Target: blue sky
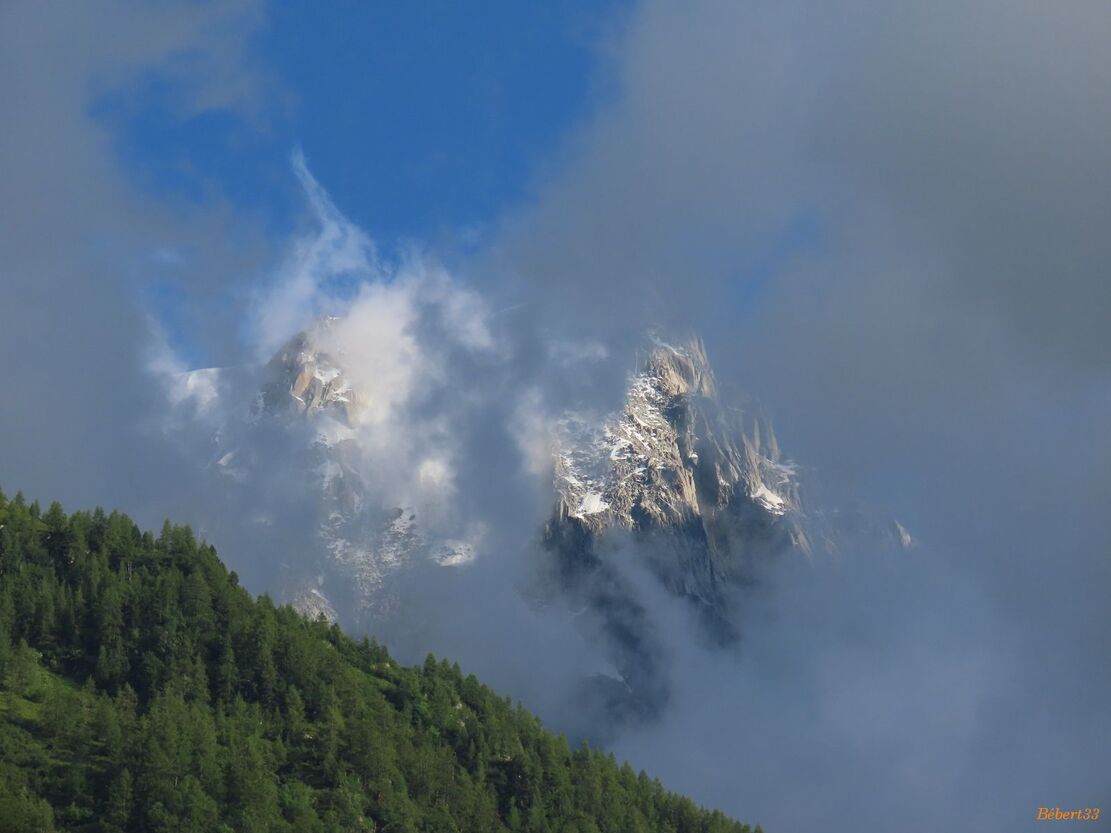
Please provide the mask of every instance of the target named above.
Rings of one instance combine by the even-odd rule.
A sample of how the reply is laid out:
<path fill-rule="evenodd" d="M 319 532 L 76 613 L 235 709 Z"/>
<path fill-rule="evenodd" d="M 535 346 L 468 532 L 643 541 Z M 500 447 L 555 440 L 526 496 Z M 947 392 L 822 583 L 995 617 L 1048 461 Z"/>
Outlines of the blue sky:
<path fill-rule="evenodd" d="M 112 131 L 119 161 L 140 188 L 160 196 L 203 202 L 220 197 L 259 217 L 273 234 L 282 235 L 304 204 L 287 159 L 300 146 L 314 172 L 346 214 L 382 243 L 473 235 L 507 206 L 524 198 L 538 171 L 554 157 L 562 140 L 604 93 L 598 46 L 620 17 L 620 4 L 576 1 L 557 4 L 487 3 L 478 14 L 466 5 L 441 2 L 391 4 L 290 2 L 269 6 L 263 24 L 246 47 L 262 91 L 246 114 L 216 108 L 183 118 L 169 77 L 152 73 L 97 100 L 93 114 Z"/>
<path fill-rule="evenodd" d="M 300 149 L 311 170 L 345 216 L 369 234 L 386 257 L 412 241 L 450 260 L 499 245 L 497 220 L 518 218 L 538 187 L 560 177 L 580 135 L 587 135 L 619 102 L 620 47 L 635 9 L 626 0 L 572 1 L 555 4 L 489 3 L 477 13 L 467 6 L 438 2 L 387 4 L 290 2 L 266 6 L 237 58 L 252 78 L 253 90 L 232 107 L 183 107 L 181 85 L 189 77 L 173 62 L 146 71 L 94 98 L 91 114 L 109 131 L 119 168 L 132 185 L 165 206 L 201 206 L 224 202 L 278 253 L 305 214 L 305 197 L 290 169 L 290 154 Z M 727 235 L 722 247 L 729 253 L 727 292 L 714 310 L 723 320 L 753 313 L 784 264 L 813 247 L 821 229 L 819 213 L 807 207 L 789 211 L 784 225 L 767 240 L 749 240 L 738 256 L 738 241 Z M 230 346 L 197 335 L 200 324 L 229 299 L 218 292 L 199 297 L 194 265 L 145 280 L 138 303 L 156 316 L 174 351 L 191 365 L 224 363 Z M 718 245 L 706 245 L 684 257 L 714 259 Z M 234 279 L 240 291 L 260 277 L 242 274 Z M 643 137 L 629 136 L 633 152 Z M 534 279 L 563 282 L 563 275 Z"/>

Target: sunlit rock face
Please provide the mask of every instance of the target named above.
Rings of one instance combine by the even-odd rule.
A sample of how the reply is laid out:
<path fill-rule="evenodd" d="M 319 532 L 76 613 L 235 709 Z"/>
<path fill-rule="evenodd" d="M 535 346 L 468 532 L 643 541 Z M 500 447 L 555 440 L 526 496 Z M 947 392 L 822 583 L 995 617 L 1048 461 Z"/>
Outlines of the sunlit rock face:
<path fill-rule="evenodd" d="M 761 417 L 722 407 L 702 343 L 696 340 L 679 346 L 658 343 L 629 381 L 622 412 L 596 423 L 571 415 L 563 419 L 556 452 L 555 477 L 558 502 L 545 534 L 568 571 L 597 562 L 596 547 L 614 527 L 629 531 L 670 591 L 692 599 L 712 610 L 720 607 L 726 584 L 744 580 L 757 560 L 793 547 L 808 553 L 811 547 L 800 522 L 802 513 L 794 466 L 782 458 L 773 431 Z M 575 540 L 575 546 L 556 543 Z"/>
<path fill-rule="evenodd" d="M 349 426 L 358 418 L 359 397 L 335 359 L 317 348 L 316 343 L 323 331 L 326 331 L 333 319 L 324 319 L 312 331 L 300 333 L 284 345 L 269 362 L 266 371 L 267 379 L 262 391 L 262 403 L 274 414 L 285 408 L 301 414 L 325 412 Z"/>
<path fill-rule="evenodd" d="M 777 558 L 834 554 L 861 533 L 884 546 L 910 547 L 910 534 L 895 522 L 880 523 L 863 514 L 804 509 L 797 467 L 783 456 L 770 423 L 759 414 L 723 404 L 701 340 L 694 339 L 677 345 L 656 341 L 629 381 L 621 411 L 601 420 L 570 413 L 560 421 L 554 467 L 557 502 L 543 534 L 560 591 L 571 593 L 608 636 L 618 676 L 589 681 L 583 703 L 612 720 L 651 716 L 666 703 L 669 688 L 665 663 L 650 607 L 629 568 L 646 570 L 672 595 L 686 601 L 708 644 L 727 646 L 738 638 L 735 615 L 739 590 L 758 581 L 763 566 Z"/>

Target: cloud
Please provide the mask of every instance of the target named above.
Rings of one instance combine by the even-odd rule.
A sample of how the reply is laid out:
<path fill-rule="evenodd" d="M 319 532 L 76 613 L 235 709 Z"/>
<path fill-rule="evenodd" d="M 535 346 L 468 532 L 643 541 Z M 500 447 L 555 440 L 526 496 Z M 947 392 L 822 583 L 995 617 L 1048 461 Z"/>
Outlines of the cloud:
<path fill-rule="evenodd" d="M 480 385 L 469 391 L 459 389 L 459 367 L 473 358 L 498 364 L 498 351 L 485 302 L 457 282 L 427 254 L 410 248 L 395 265 L 378 261 L 372 240 L 340 212 L 310 172 L 301 153 L 293 156 L 293 168 L 304 189 L 313 224 L 290 243 L 285 261 L 278 266 L 275 277 L 259 288 L 254 354 L 267 360 L 280 346 L 303 331 L 311 333 L 313 347 L 332 359 L 358 394 L 358 408 L 350 413 L 351 429 L 365 456 L 364 468 L 375 473 L 367 479 L 390 492 L 380 499 L 419 506 L 429 514 L 454 482 L 454 459 L 464 452 L 454 437 L 454 423 L 467 419 L 468 393 L 473 401 L 487 395 Z M 426 407 L 432 399 L 442 404 L 438 411 Z M 422 500 L 426 486 L 433 493 Z"/>
<path fill-rule="evenodd" d="M 294 239 L 277 276 L 260 287 L 254 326 L 257 358 L 266 359 L 292 334 L 305 329 L 321 316 L 329 314 L 344 303 L 352 285 L 381 279 L 384 273 L 369 237 L 345 218 L 309 171 L 303 153 L 298 149 L 291 157 L 293 170 L 304 191 L 310 208 L 315 229 Z"/>
<path fill-rule="evenodd" d="M 534 204 L 507 221 L 507 246 L 519 279 L 563 296 L 565 306 L 586 317 L 625 310 L 634 321 L 645 315 L 701 323 L 715 317 L 702 292 L 685 291 L 692 286 L 713 288 L 717 297 L 757 280 L 752 267 L 775 239 L 800 216 L 816 216 L 825 244 L 836 250 L 851 244 L 853 235 L 887 221 L 887 235 L 909 237 L 950 261 L 935 276 L 949 292 L 1054 349 L 1075 348 L 1068 359 L 1090 366 L 1104 335 L 1086 300 L 1106 299 L 1097 264 L 1107 258 L 1098 218 L 1108 215 L 1107 148 L 1100 138 L 1111 108 L 1098 90 L 1109 69 L 1100 43 L 1108 25 L 1104 4 L 1078 3 L 1064 16 L 1056 8 L 998 3 L 930 5 L 855 2 L 828 10 L 793 2 L 763 9 L 749 3 L 702 2 L 681 10 L 650 2 L 637 8 L 611 69 L 621 93 L 617 102 L 576 135 L 565 171 L 540 183 Z"/>
<path fill-rule="evenodd" d="M 142 432 L 162 406 L 158 389 L 140 383 L 148 338 L 147 317 L 134 298 L 182 267 L 150 253 L 201 249 L 205 254 L 192 258 L 194 273 L 222 281 L 249 249 L 249 225 L 233 218 L 225 224 L 225 236 L 243 235 L 238 249 L 218 233 L 220 207 L 170 207 L 136 191 L 116 156 L 110 129 L 89 115 L 103 95 L 132 90 L 152 78 L 169 79 L 177 112 L 184 116 L 211 108 L 245 109 L 256 79 L 244 60 L 244 39 L 258 20 L 252 4 L 136 6 L 114 2 L 64 10 L 31 2 L 10 2 L 0 8 L 0 104 L 6 128 L 0 133 L 0 178 L 5 182 L 0 217 L 0 250 L 5 254 L 0 289 L 0 349 L 15 380 L 9 405 L 0 410 L 0 458 L 4 485 L 47 499 L 57 497 L 74 506 L 101 503 L 130 506 L 145 522 L 155 523 L 172 504 L 166 467 L 171 460 Z M 148 497 L 154 493 L 171 499 L 155 507 Z"/>
<path fill-rule="evenodd" d="M 1017 829 L 1037 804 L 1098 804 L 1108 760 L 1110 680 L 1101 670 L 1109 619 L 1099 592 L 1109 581 L 1102 507 L 1111 494 L 1104 466 L 1109 409 L 1104 330 L 1106 243 L 1097 219 L 1108 215 L 1102 128 L 1111 123 L 1097 80 L 1107 77 L 1105 5 L 1080 5 L 1073 16 L 1039 7 L 851 3 L 837 9 L 705 2 L 680 9 L 650 2 L 635 9 L 610 58 L 619 96 L 570 139 L 562 168 L 538 183 L 533 201 L 507 212 L 497 245 L 462 266 L 487 292 L 480 300 L 425 255 L 385 266 L 301 168 L 322 231 L 297 240 L 276 291 L 264 296 L 259 353 L 323 311 L 347 309 L 353 323 L 342 341 L 385 407 L 375 416 L 380 481 L 413 497 L 434 486 L 443 530 L 465 519 L 482 521 L 486 556 L 469 570 L 420 573 L 407 581 L 411 628 L 389 636 L 404 654 L 430 649 L 458 658 L 564 727 L 574 727 L 566 681 L 607 666 L 594 632 L 563 610 L 540 616 L 520 599 L 537 554 L 523 544 L 550 507 L 545 481 L 553 415 L 568 407 L 600 412 L 613 409 L 646 328 L 701 332 L 723 383 L 752 389 L 775 412 L 779 437 L 794 458 L 817 469 L 834 505 L 856 496 L 891 507 L 924 544 L 900 563 L 862 549 L 813 568 L 786 562 L 742 598 L 742 642 L 736 654 L 701 648 L 681 606 L 630 571 L 671 664 L 676 691 L 661 721 L 617 739 L 615 750 L 701 800 L 774 827 L 874 828 Z"/>
<path fill-rule="evenodd" d="M 854 552 L 839 566 L 781 578 L 787 589 L 765 600 L 759 592 L 742 603 L 770 618 L 748 621 L 736 663 L 683 650 L 675 653 L 684 684 L 663 724 L 617 744 L 638 765 L 743 818 L 756 813 L 768 828 L 1014 830 L 1029 824 L 1035 803 L 1098 802 L 1111 739 L 1105 638 L 1111 623 L 1097 590 L 1110 581 L 1102 508 L 1111 492 L 1105 459 L 1111 406 L 1108 327 L 1108 147 L 1111 9 L 1105 4 L 977 3 L 754 4 L 709 1 L 677 7 L 652 1 L 637 6 L 611 53 L 616 100 L 570 138 L 563 167 L 538 183 L 533 201 L 508 214 L 493 255 L 520 298 L 535 299 L 534 325 L 605 339 L 620 359 L 650 323 L 702 332 L 721 379 L 751 390 L 774 412 L 780 441 L 798 461 L 816 468 L 834 504 L 854 495 L 892 508 L 924 543 L 923 553 L 898 568 Z"/>

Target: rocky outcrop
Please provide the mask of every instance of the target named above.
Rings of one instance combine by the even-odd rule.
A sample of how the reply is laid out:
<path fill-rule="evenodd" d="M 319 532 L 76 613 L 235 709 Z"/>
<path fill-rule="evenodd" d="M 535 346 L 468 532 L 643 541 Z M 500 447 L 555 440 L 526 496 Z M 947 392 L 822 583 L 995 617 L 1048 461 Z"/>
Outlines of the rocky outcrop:
<path fill-rule="evenodd" d="M 609 529 L 627 529 L 644 548 L 654 570 L 671 590 L 714 611 L 721 607 L 724 585 L 746 579 L 758 560 L 793 547 L 809 552 L 809 542 L 800 523 L 801 505 L 794 466 L 782 459 L 774 433 L 762 417 L 725 409 L 717 398 L 715 381 L 701 341 L 695 340 L 679 346 L 657 343 L 629 383 L 622 411 L 598 424 L 570 415 L 562 423 L 556 451 L 555 478 L 558 501 L 544 537 L 567 572 L 598 559 L 597 549 Z"/>
<path fill-rule="evenodd" d="M 735 597 L 740 589 L 758 582 L 763 566 L 781 557 L 809 558 L 817 552 L 836 552 L 846 541 L 868 539 L 897 548 L 911 545 L 909 533 L 895 522 L 877 523 L 867 513 L 807 512 L 803 506 L 798 468 L 783 456 L 770 422 L 757 413 L 722 404 L 703 344 L 696 339 L 677 345 L 656 341 L 629 382 L 621 412 L 598 421 L 571 414 L 562 419 L 555 454 L 556 507 L 542 534 L 560 593 L 571 593 L 601 623 L 623 686 L 592 679 L 584 689 L 584 698 L 609 721 L 652 714 L 666 703 L 669 689 L 665 659 L 653 629 L 651 612 L 617 555 L 625 549 L 637 566 L 646 568 L 669 593 L 689 604 L 707 640 L 723 646 L 737 640 Z"/>
<path fill-rule="evenodd" d="M 265 373 L 267 378 L 262 390 L 261 403 L 266 410 L 273 414 L 287 409 L 300 414 L 327 413 L 348 426 L 357 420 L 361 405 L 359 395 L 349 382 L 337 361 L 317 347 L 317 343 L 336 319 L 324 318 L 311 330 L 299 334 L 283 345 L 268 363 Z"/>

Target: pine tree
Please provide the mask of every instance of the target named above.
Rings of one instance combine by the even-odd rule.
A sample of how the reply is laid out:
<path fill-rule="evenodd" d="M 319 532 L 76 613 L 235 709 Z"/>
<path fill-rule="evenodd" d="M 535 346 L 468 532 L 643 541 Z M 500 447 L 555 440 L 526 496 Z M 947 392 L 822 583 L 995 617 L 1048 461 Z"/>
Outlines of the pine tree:
<path fill-rule="evenodd" d="M 219 655 L 214 676 L 212 681 L 214 698 L 220 703 L 230 703 L 234 699 L 238 686 L 238 671 L 235 653 L 229 637 L 225 634 L 220 641 Z"/>
<path fill-rule="evenodd" d="M 108 796 L 101 824 L 101 830 L 105 833 L 126 833 L 130 828 L 130 821 L 133 811 L 133 780 L 130 769 L 124 767 L 118 771 L 118 775 L 113 779 L 108 790 Z"/>
<path fill-rule="evenodd" d="M 67 519 L 54 504 L 42 518 L 20 497 L 0 501 L 0 830 L 129 833 L 169 831 L 460 831 L 580 833 L 662 831 L 669 833 L 751 833 L 748 828 L 666 792 L 658 783 L 586 747 L 571 752 L 564 740 L 546 733 L 537 719 L 448 662 L 429 657 L 420 668 L 402 668 L 377 642 L 352 642 L 335 625 L 308 621 L 264 598 L 253 601 L 207 545 L 197 543 L 189 529 L 166 524 L 157 540 L 119 513 L 79 513 Z M 17 766 L 2 757 L 16 749 Z"/>

